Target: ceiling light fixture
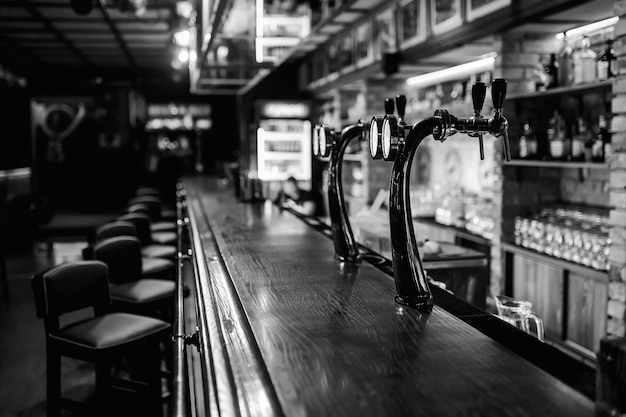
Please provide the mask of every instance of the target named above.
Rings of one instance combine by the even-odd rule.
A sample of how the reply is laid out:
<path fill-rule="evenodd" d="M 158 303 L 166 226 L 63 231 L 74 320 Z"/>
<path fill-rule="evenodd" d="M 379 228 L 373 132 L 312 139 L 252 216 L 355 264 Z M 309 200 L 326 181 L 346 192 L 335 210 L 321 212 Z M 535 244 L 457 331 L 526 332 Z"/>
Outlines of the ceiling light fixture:
<path fill-rule="evenodd" d="M 181 49 L 178 54 L 177 57 L 180 62 L 185 63 L 189 60 L 189 53 L 187 49 Z"/>
<path fill-rule="evenodd" d="M 561 39 L 566 36 L 569 37 L 603 29 L 610 27 L 614 25 L 619 21 L 619 17 L 616 16 L 592 23 L 559 33 L 556 36 L 557 39 Z"/>
<path fill-rule="evenodd" d="M 449 81 L 455 80 L 481 72 L 494 69 L 495 63 L 496 53 L 491 53 L 478 60 L 440 70 L 412 77 L 407 80 L 407 84 L 414 87 L 423 87 Z"/>
<path fill-rule="evenodd" d="M 188 47 L 190 44 L 191 39 L 191 35 L 190 30 L 187 29 L 175 32 L 173 36 L 175 44 L 182 47 Z"/>
<path fill-rule="evenodd" d="M 193 5 L 191 1 L 178 1 L 176 4 L 176 11 L 178 15 L 186 19 L 190 18 L 193 11 Z"/>

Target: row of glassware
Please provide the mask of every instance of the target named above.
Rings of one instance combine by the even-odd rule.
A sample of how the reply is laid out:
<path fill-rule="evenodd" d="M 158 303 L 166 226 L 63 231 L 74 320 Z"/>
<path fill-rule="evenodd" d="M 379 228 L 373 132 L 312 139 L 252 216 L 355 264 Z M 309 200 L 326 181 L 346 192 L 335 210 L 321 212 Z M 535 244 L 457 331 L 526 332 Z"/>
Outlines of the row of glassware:
<path fill-rule="evenodd" d="M 561 207 L 543 209 L 539 214 L 529 217 L 517 216 L 515 220 L 515 244 L 527 248 L 558 258 L 587 266 L 602 271 L 609 270 L 608 258 L 610 245 L 608 222 L 608 216 L 604 213 L 599 211 L 585 212 L 575 208 Z"/>

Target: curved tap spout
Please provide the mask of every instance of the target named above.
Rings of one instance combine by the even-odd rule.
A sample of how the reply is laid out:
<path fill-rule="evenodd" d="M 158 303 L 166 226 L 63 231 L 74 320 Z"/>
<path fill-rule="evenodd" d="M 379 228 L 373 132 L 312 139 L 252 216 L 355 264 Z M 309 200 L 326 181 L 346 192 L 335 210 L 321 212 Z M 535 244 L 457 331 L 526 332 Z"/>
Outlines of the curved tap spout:
<path fill-rule="evenodd" d="M 362 124 L 348 126 L 343 129 L 340 137 L 337 143 L 332 148 L 330 156 L 328 176 L 328 189 L 329 211 L 332 227 L 331 226 L 335 252 L 335 256 L 338 260 L 346 262 L 357 262 L 359 257 L 359 250 L 351 228 L 344 196 L 342 180 L 342 165 L 345 152 L 350 142 L 356 138 L 362 138 L 364 129 Z"/>
<path fill-rule="evenodd" d="M 426 137 L 433 133 L 434 127 L 440 127 L 441 120 L 432 116 L 415 124 L 405 138 L 404 146 L 400 149 L 394 162 L 390 185 L 389 209 L 392 247 L 392 257 L 397 296 L 395 298 L 397 303 L 428 312 L 432 310 L 433 298 L 428 285 L 426 274 L 422 266 L 414 231 L 410 200 L 410 175 L 412 162 L 416 151 L 418 147 Z"/>

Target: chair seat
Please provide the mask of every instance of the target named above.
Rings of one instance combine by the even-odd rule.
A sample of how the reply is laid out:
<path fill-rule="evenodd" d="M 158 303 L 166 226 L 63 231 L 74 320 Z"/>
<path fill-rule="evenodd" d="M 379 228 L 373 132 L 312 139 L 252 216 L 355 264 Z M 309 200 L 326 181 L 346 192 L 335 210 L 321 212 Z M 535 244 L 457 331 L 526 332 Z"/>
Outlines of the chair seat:
<path fill-rule="evenodd" d="M 152 235 L 152 240 L 154 243 L 161 244 L 176 244 L 177 238 L 177 233 L 175 232 L 162 231 L 160 232 L 153 232 Z"/>
<path fill-rule="evenodd" d="M 142 277 L 147 278 L 151 277 L 154 278 L 167 278 L 167 275 L 175 271 L 176 266 L 174 262 L 169 260 L 158 258 L 142 258 Z"/>
<path fill-rule="evenodd" d="M 176 209 L 167 207 L 162 207 L 161 214 L 162 219 L 169 220 L 175 220 L 177 216 L 177 214 Z"/>
<path fill-rule="evenodd" d="M 151 224 L 150 228 L 152 232 L 175 232 L 177 228 L 177 226 L 175 222 L 171 221 L 159 221 Z"/>
<path fill-rule="evenodd" d="M 112 348 L 136 341 L 142 338 L 162 332 L 170 327 L 166 322 L 153 318 L 124 313 L 113 313 L 101 316 L 63 328 L 58 334 L 50 335 L 55 339 L 73 342 L 89 348 L 99 349 Z"/>
<path fill-rule="evenodd" d="M 118 285 L 111 286 L 110 292 L 112 300 L 130 303 L 141 304 L 162 300 L 173 297 L 175 292 L 175 282 L 171 281 L 155 279 L 141 279 L 134 282 Z"/>
<path fill-rule="evenodd" d="M 177 251 L 176 247 L 172 245 L 164 245 L 156 244 L 154 245 L 147 245 L 141 249 L 142 255 L 144 257 L 154 258 L 175 259 Z"/>

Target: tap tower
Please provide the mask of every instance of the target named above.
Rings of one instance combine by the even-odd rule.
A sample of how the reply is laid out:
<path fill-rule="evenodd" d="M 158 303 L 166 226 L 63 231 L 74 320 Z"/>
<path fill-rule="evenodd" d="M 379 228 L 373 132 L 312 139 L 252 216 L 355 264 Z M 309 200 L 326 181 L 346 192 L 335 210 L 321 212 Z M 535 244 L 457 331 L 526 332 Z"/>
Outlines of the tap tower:
<path fill-rule="evenodd" d="M 492 84 L 492 96 L 495 112 L 491 118 L 484 118 L 481 113 L 486 93 L 485 83 L 476 83 L 472 89 L 474 115 L 467 119 L 459 119 L 442 109 L 436 111 L 433 117 L 426 118 L 409 127 L 404 120 L 407 99 L 403 96 L 397 96 L 395 102 L 398 116 L 394 115 L 394 102 L 390 99 L 385 100 L 385 115 L 372 117 L 369 132 L 370 155 L 375 159 L 383 158 L 388 161 L 393 161 L 393 165 L 390 183 L 389 210 L 393 265 L 396 290 L 395 302 L 424 311 L 431 311 L 433 302 L 426 273 L 423 268 L 414 231 L 410 200 L 410 178 L 411 166 L 416 150 L 425 138 L 432 134 L 435 139 L 442 142 L 454 133 L 465 133 L 479 139 L 480 157 L 484 160 L 483 134 L 488 133 L 502 137 L 505 159 L 510 160 L 510 149 L 508 139 L 508 124 L 502 109 L 506 93 L 506 79 L 495 79 Z"/>
<path fill-rule="evenodd" d="M 355 139 L 362 139 L 364 133 L 363 124 L 359 123 L 344 128 L 338 138 L 334 131 L 324 126 L 315 127 L 313 138 L 313 154 L 319 158 L 330 157 L 328 172 L 328 190 L 329 212 L 331 220 L 331 228 L 335 251 L 335 256 L 338 260 L 346 262 L 357 262 L 359 258 L 359 249 L 352 230 L 345 201 L 342 180 L 342 165 L 345 152 L 350 142 Z"/>

